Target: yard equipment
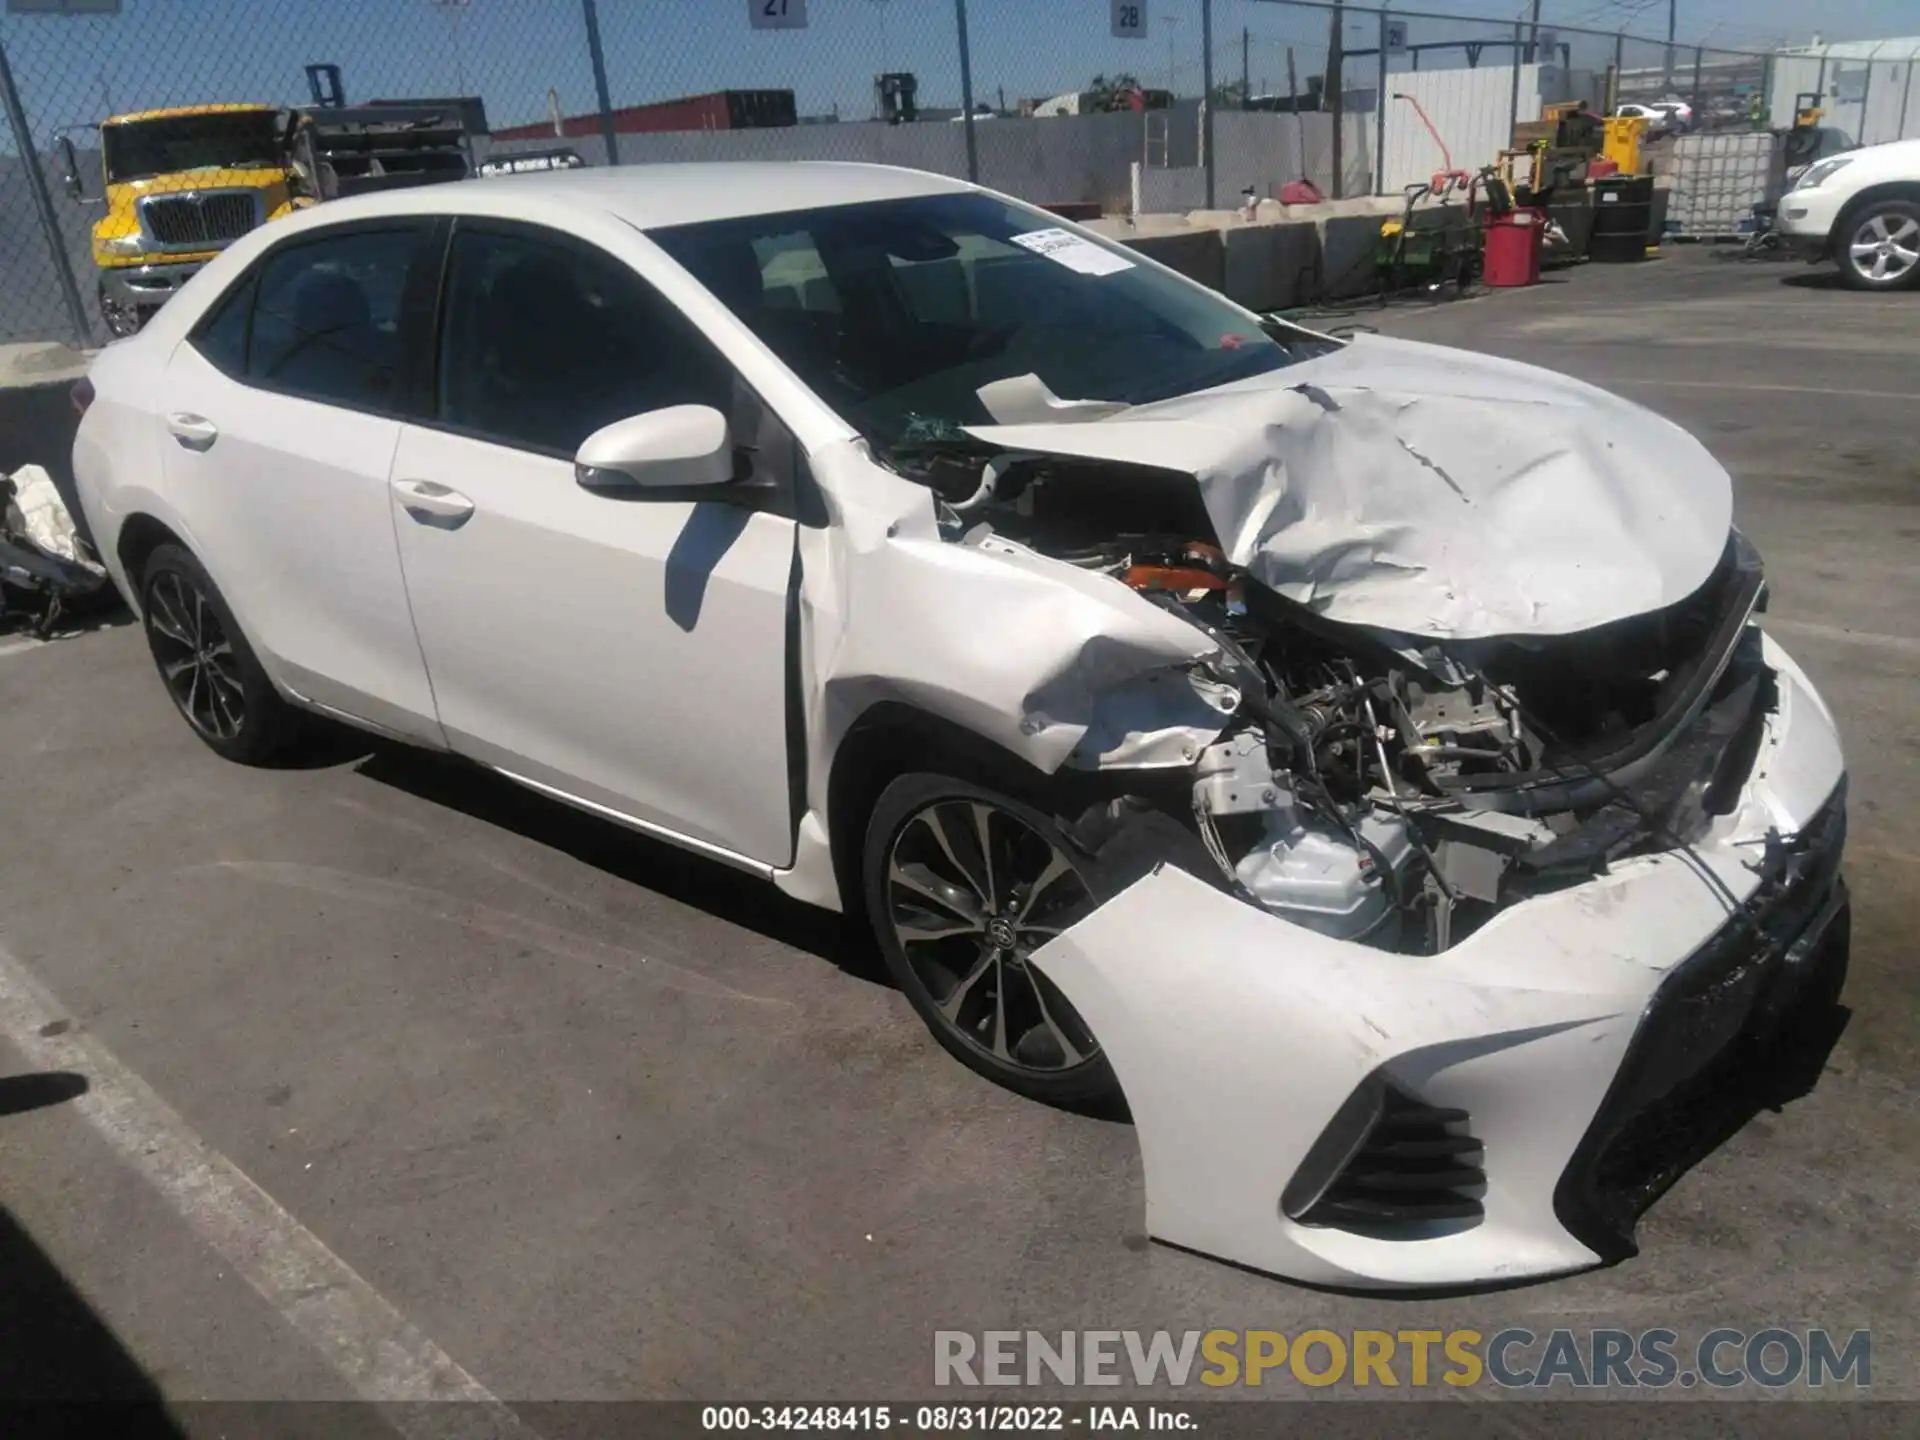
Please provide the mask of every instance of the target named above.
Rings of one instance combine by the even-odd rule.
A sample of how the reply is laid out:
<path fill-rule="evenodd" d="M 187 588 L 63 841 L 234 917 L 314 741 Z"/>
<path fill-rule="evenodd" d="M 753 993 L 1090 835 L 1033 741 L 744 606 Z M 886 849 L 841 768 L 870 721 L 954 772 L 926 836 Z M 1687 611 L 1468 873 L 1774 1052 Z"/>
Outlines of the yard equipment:
<path fill-rule="evenodd" d="M 1443 167 L 1434 173 L 1427 189 L 1435 200 L 1445 200 L 1454 189 L 1466 190 L 1471 188 L 1474 179 L 1468 172 L 1455 168 L 1449 149 L 1419 101 L 1411 95 L 1395 92 L 1392 98 L 1409 102 L 1441 152 Z"/>
<path fill-rule="evenodd" d="M 1639 174 L 1641 167 L 1641 147 L 1650 122 L 1644 116 L 1610 116 L 1603 121 L 1603 138 L 1601 154 L 1613 163 L 1618 174 L 1630 176 Z"/>
<path fill-rule="evenodd" d="M 1479 262 L 1478 224 L 1472 206 L 1473 180 L 1469 177 L 1466 188 L 1467 204 L 1444 203 L 1422 210 L 1417 207 L 1435 193 L 1431 183 L 1417 182 L 1404 188 L 1405 204 L 1399 218 L 1382 222 L 1375 257 L 1382 293 L 1392 293 L 1412 287 L 1437 292 L 1450 285 L 1463 290 L 1470 285 Z M 1448 191 L 1459 193 L 1449 181 Z"/>

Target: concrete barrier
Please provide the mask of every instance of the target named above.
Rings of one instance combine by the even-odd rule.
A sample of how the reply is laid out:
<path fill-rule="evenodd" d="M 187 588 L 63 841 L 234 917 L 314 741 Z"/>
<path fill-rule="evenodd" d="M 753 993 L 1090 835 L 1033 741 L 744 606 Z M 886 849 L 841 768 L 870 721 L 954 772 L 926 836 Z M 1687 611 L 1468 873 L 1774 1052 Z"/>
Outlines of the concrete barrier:
<path fill-rule="evenodd" d="M 1306 303 L 1313 297 L 1320 268 L 1320 241 L 1317 227 L 1307 220 L 1244 224 L 1220 232 L 1224 247 L 1224 290 L 1231 300 L 1257 311 L 1283 309 Z"/>
<path fill-rule="evenodd" d="M 1347 299 L 1371 293 L 1380 287 L 1377 259 L 1382 216 L 1344 214 L 1327 216 L 1315 222 L 1319 238 L 1321 267 L 1320 299 Z"/>
<path fill-rule="evenodd" d="M 1214 290 L 1222 290 L 1225 285 L 1224 247 L 1221 232 L 1211 229 L 1191 228 L 1114 236 L 1128 246 Z"/>

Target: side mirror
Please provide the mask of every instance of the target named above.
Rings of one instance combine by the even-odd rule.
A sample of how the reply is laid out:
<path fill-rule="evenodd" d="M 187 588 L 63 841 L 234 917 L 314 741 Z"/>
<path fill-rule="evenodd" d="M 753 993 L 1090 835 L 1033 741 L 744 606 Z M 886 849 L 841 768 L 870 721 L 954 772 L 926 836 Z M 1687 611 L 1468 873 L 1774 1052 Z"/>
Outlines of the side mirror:
<path fill-rule="evenodd" d="M 632 487 L 649 490 L 725 485 L 736 478 L 727 417 L 711 406 L 689 404 L 669 407 L 620 420 L 589 435 L 576 452 L 576 482 L 587 489 L 604 490 Z"/>
<path fill-rule="evenodd" d="M 56 142 L 60 161 L 63 187 L 70 198 L 76 201 L 84 200 L 84 193 L 77 154 L 69 137 L 61 135 Z"/>

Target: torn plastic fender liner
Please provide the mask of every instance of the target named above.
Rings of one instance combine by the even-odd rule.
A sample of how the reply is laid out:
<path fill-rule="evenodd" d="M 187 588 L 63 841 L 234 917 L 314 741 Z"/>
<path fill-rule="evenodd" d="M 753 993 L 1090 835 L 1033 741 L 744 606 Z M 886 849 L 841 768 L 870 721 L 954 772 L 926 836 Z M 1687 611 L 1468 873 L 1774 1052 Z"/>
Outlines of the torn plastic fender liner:
<path fill-rule="evenodd" d="M 1220 731 L 1239 700 L 1232 688 L 1187 675 L 1188 668 L 1218 652 L 1207 634 L 1111 580 L 998 539 L 956 544 L 939 538 L 930 492 L 875 467 L 858 446 L 813 457 L 833 523 L 802 532 L 802 645 L 814 782 L 823 784 L 830 756 L 848 727 L 873 704 L 890 699 L 956 723 L 1051 773 L 1069 761 L 1086 767 L 1184 764 Z M 832 478 L 835 465 L 865 465 L 857 493 L 888 496 L 898 504 L 885 512 L 840 503 Z"/>
<path fill-rule="evenodd" d="M 1544 370 L 1457 350 L 1364 336 L 1340 349 L 1251 379 L 1090 419 L 969 427 L 974 436 L 1008 448 L 1159 468 L 1193 475 L 1227 557 L 1267 587 L 1341 622 L 1442 639 L 1572 633 L 1676 603 L 1704 584 L 1724 550 L 1732 519 L 1730 479 L 1703 447 L 1678 426 L 1594 386 Z"/>

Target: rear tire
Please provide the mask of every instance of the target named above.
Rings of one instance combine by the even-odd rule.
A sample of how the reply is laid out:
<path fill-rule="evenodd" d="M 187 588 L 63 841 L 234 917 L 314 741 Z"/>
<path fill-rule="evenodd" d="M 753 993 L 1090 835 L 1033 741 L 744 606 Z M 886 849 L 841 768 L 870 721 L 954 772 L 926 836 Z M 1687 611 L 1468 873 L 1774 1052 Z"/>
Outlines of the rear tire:
<path fill-rule="evenodd" d="M 282 752 L 297 734 L 300 715 L 279 696 L 214 582 L 197 559 L 179 544 L 162 544 L 151 553 L 141 575 L 143 628 L 164 688 L 197 737 L 221 757 L 246 765 L 264 765 Z"/>
<path fill-rule="evenodd" d="M 1920 281 L 1920 202 L 1903 199 L 1888 199 L 1873 202 L 1842 220 L 1834 247 L 1843 279 L 1854 289 L 1886 291 L 1910 288 Z"/>
<path fill-rule="evenodd" d="M 899 777 L 882 792 L 870 816 L 863 855 L 863 888 L 868 912 L 889 971 L 941 1045 L 972 1070 L 1019 1094 L 1068 1108 L 1114 1110 L 1122 1105 L 1119 1083 L 1091 1031 L 1048 976 L 1026 962 L 1030 952 L 1109 898 L 1054 820 L 1026 803 L 983 786 L 937 774 L 917 773 Z"/>

